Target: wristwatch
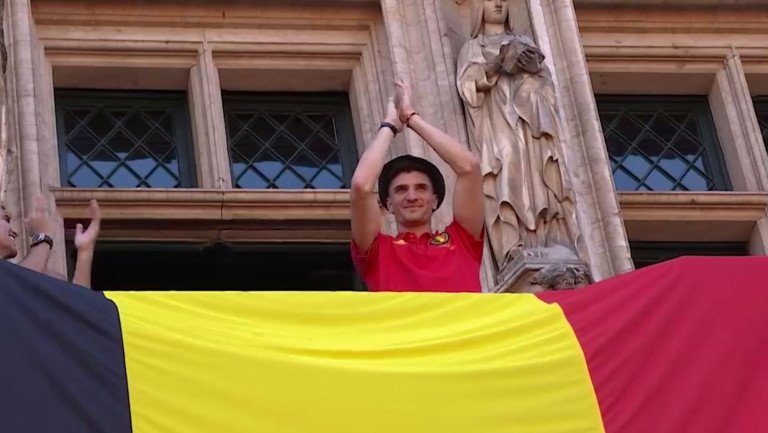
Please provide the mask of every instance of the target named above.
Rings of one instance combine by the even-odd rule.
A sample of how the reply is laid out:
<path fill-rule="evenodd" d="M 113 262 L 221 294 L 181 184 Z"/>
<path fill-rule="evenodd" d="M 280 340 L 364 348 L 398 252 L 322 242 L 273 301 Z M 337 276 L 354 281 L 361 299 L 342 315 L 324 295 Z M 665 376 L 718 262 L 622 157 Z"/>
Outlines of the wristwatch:
<path fill-rule="evenodd" d="M 31 238 L 31 243 L 30 248 L 44 243 L 48 244 L 51 249 L 53 246 L 53 239 L 48 234 L 42 233 L 36 233 Z"/>

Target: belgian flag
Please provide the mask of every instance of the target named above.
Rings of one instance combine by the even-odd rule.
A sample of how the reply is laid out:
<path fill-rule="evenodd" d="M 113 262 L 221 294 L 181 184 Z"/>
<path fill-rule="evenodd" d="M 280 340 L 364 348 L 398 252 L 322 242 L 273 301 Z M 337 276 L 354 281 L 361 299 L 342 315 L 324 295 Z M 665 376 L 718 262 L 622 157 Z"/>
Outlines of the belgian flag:
<path fill-rule="evenodd" d="M 261 432 L 408 433 L 587 433 L 677 433 L 768 432 L 768 257 L 739 258 L 683 258 L 620 276 L 580 290 L 530 295 L 450 293 L 184 292 L 92 292 L 0 261 L 0 432 L 145 433 Z"/>

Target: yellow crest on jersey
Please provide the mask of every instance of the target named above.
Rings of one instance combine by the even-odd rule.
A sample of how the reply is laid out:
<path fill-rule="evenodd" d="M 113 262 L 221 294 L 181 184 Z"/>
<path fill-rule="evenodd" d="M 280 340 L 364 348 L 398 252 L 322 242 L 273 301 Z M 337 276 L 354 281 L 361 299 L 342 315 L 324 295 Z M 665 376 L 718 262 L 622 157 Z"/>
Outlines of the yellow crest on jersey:
<path fill-rule="evenodd" d="M 443 245 L 447 244 L 450 240 L 450 236 L 447 232 L 443 232 L 433 237 L 430 242 L 431 245 Z"/>

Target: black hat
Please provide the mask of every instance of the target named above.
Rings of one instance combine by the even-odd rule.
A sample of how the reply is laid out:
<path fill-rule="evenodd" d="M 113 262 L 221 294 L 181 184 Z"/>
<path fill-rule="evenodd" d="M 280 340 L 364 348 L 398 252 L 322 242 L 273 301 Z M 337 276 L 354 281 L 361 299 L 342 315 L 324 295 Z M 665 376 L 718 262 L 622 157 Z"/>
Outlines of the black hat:
<path fill-rule="evenodd" d="M 395 158 L 386 163 L 383 168 L 378 182 L 379 190 L 379 198 L 382 206 L 386 207 L 386 201 L 389 195 L 389 189 L 392 179 L 401 173 L 415 171 L 423 173 L 427 175 L 431 181 L 434 193 L 437 195 L 437 210 L 443 202 L 445 195 L 445 184 L 444 179 L 438 168 L 428 160 L 410 155 L 404 155 Z"/>

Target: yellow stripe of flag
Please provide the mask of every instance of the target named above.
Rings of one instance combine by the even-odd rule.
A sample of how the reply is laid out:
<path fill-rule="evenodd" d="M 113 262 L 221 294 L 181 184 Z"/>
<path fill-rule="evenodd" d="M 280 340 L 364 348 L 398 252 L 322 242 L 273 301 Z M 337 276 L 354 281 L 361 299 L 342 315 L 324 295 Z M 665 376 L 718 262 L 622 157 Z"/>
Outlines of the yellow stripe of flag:
<path fill-rule="evenodd" d="M 427 294 L 405 293 L 107 292 L 107 296 L 118 305 L 124 342 L 133 429 L 134 433 L 227 433 L 252 432 L 297 433 L 396 433 L 413 432 L 470 433 L 604 432 L 599 410 L 580 345 L 559 306 L 546 304 L 531 295 Z"/>

